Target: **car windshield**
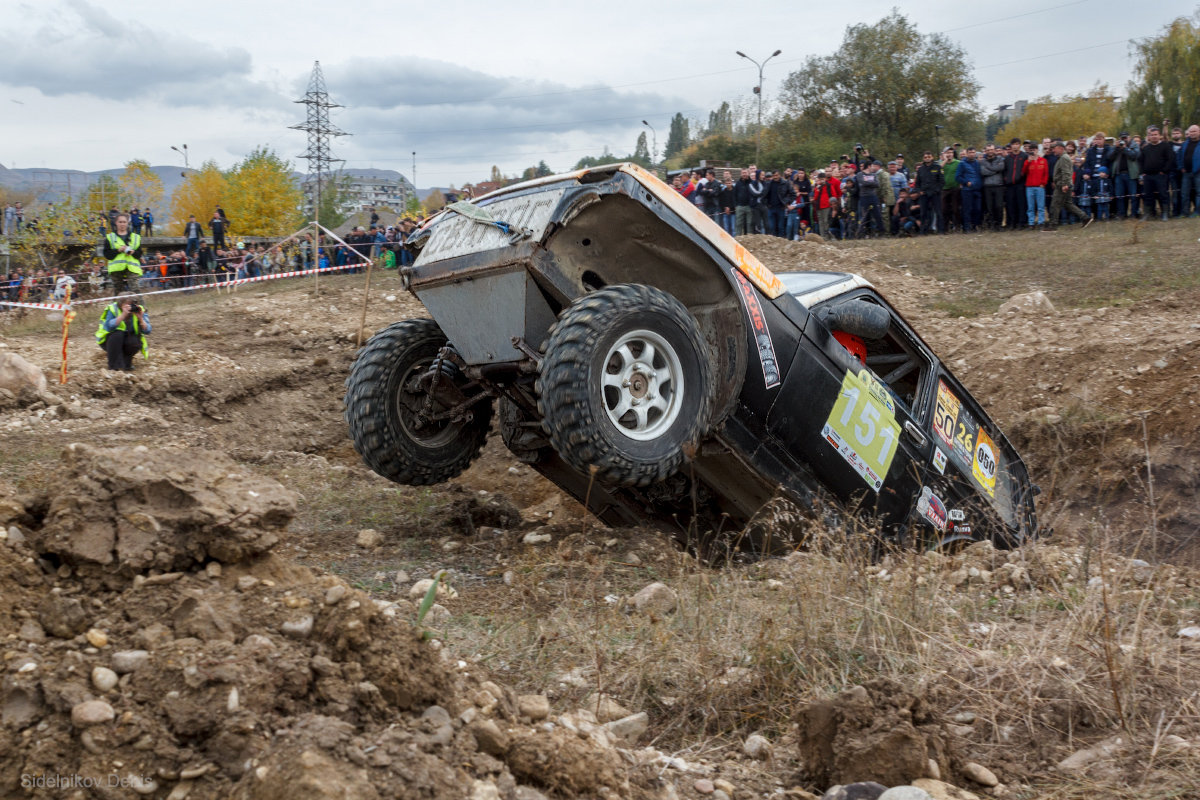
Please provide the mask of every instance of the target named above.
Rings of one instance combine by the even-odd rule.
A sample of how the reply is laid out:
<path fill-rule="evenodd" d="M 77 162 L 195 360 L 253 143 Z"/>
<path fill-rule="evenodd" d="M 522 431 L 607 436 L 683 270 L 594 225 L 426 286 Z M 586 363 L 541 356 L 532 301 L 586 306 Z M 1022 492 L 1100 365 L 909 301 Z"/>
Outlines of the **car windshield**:
<path fill-rule="evenodd" d="M 789 293 L 798 297 L 845 280 L 853 276 L 847 273 L 829 272 L 781 272 L 776 275 Z"/>

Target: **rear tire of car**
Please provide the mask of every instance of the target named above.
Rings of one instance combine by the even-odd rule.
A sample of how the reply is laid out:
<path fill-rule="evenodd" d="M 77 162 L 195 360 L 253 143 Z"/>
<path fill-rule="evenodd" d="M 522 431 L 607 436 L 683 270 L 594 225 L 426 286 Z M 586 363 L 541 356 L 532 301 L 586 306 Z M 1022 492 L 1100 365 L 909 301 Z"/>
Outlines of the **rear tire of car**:
<path fill-rule="evenodd" d="M 587 294 L 565 310 L 551 329 L 537 383 L 539 410 L 552 446 L 567 463 L 608 485 L 647 486 L 674 474 L 708 429 L 713 391 L 710 362 L 698 324 L 683 303 L 659 289 L 639 284 L 619 284 Z"/>
<path fill-rule="evenodd" d="M 394 482 L 410 485 L 431 485 L 459 476 L 478 455 L 486 439 L 492 415 L 491 399 L 481 400 L 470 407 L 460 421 L 421 421 L 414 411 L 426 396 L 413 390 L 412 382 L 433 364 L 440 349 L 447 344 L 447 337 L 432 319 L 416 319 L 395 323 L 371 338 L 361 350 L 346 381 L 345 416 L 355 448 L 370 469 Z M 444 360 L 441 379 L 465 384 L 465 379 L 455 365 Z"/>

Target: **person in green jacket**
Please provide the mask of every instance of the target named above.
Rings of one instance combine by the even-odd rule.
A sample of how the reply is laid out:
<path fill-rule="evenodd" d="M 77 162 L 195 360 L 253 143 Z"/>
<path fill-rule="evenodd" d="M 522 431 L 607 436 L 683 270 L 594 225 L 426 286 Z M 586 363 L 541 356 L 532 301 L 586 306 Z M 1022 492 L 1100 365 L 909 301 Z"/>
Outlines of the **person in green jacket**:
<path fill-rule="evenodd" d="M 941 199 L 942 207 L 942 234 L 947 233 L 955 227 L 961 227 L 962 222 L 961 207 L 961 192 L 956 176 L 959 160 L 953 148 L 947 146 L 942 155 L 942 167 L 944 183 Z"/>
<path fill-rule="evenodd" d="M 106 234 L 103 243 L 103 256 L 108 263 L 108 272 L 115 294 L 119 295 L 124 292 L 129 284 L 136 286 L 137 281 L 143 273 L 140 260 L 142 254 L 141 235 L 130 231 L 130 219 L 128 214 L 118 214 L 113 222 L 115 230 Z"/>
<path fill-rule="evenodd" d="M 1057 226 L 1064 209 L 1079 219 L 1084 221 L 1084 229 L 1092 222 L 1092 217 L 1081 210 L 1073 199 L 1074 181 L 1074 166 L 1070 157 L 1064 157 L 1065 146 L 1062 140 L 1053 142 L 1052 149 L 1057 158 L 1051 180 L 1054 187 L 1050 208 L 1048 223 L 1048 230 L 1054 230 Z"/>
<path fill-rule="evenodd" d="M 138 296 L 130 292 L 124 292 L 117 297 L 116 301 L 105 308 L 95 335 L 99 346 L 107 352 L 108 369 L 119 371 L 132 371 L 133 358 L 140 349 L 144 358 L 148 357 L 146 337 L 151 331 L 150 320 Z"/>

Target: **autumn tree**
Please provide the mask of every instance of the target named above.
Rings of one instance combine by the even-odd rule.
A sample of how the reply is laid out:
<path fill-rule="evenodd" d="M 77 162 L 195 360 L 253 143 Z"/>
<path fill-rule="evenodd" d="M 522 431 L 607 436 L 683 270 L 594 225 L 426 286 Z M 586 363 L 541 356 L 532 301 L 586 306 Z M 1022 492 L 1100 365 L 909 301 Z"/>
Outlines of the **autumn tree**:
<path fill-rule="evenodd" d="M 422 204 L 424 211 L 427 215 L 435 212 L 446 206 L 446 199 L 442 192 L 435 188 L 426 198 Z"/>
<path fill-rule="evenodd" d="M 292 165 L 266 146 L 260 146 L 230 170 L 227 176 L 227 202 L 224 207 L 231 221 L 231 225 L 240 235 L 267 236 L 287 235 L 295 231 L 302 223 L 301 209 L 303 196 L 292 174 Z"/>
<path fill-rule="evenodd" d="M 187 222 L 189 215 L 193 215 L 206 229 L 216 207 L 227 201 L 228 188 L 225 176 L 214 161 L 210 160 L 205 162 L 199 170 L 188 175 L 183 183 L 173 192 L 169 224 L 177 227 L 177 235 L 183 235 L 183 227 Z"/>
<path fill-rule="evenodd" d="M 1200 16 L 1199 11 L 1192 19 L 1181 17 L 1172 21 L 1159 37 L 1133 41 L 1133 51 L 1137 59 L 1123 108 L 1124 117 L 1129 128 L 1140 130 L 1165 118 L 1182 127 L 1200 120 Z"/>
<path fill-rule="evenodd" d="M 157 205 L 163 198 L 164 191 L 162 182 L 158 175 L 154 173 L 147 161 L 138 159 L 126 162 L 125 167 L 118 181 L 131 207 L 143 209 L 149 206 Z"/>
<path fill-rule="evenodd" d="M 1108 85 L 1099 85 L 1086 94 L 1065 95 L 1056 100 L 1047 95 L 1028 104 L 1024 113 L 1004 125 L 997 133 L 996 142 L 1008 142 L 1014 137 L 1023 140 L 1040 140 L 1044 137 L 1068 139 L 1103 131 L 1113 136 L 1122 121 Z"/>
<path fill-rule="evenodd" d="M 981 137 L 983 127 L 975 101 L 979 88 L 962 48 L 942 34 L 922 34 L 898 10 L 873 25 L 859 24 L 847 27 L 841 46 L 832 55 L 808 57 L 800 69 L 790 74 L 782 83 L 781 102 L 784 115 L 794 124 L 837 137 L 847 146 L 860 141 L 876 153 L 919 150 L 932 144 L 935 124 L 945 126 L 944 136 L 959 138 L 965 131 Z"/>

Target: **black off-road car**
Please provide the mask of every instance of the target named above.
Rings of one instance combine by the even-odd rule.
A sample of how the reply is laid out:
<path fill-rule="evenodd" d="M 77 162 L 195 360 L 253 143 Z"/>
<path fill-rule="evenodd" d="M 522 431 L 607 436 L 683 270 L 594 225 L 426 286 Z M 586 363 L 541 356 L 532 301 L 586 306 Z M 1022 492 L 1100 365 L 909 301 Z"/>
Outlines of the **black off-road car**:
<path fill-rule="evenodd" d="M 373 337 L 360 352 L 346 384 L 345 413 L 357 451 L 374 471 L 401 484 L 432 484 L 458 476 L 479 453 L 494 417 L 510 450 L 583 503 L 607 524 L 649 524 L 677 532 L 739 531 L 767 502 L 781 496 L 804 508 L 828 507 L 867 513 L 888 536 L 911 536 L 928 545 L 984 539 L 1009 547 L 1036 535 L 1034 493 L 1025 465 L 996 425 L 922 339 L 867 281 L 853 274 L 821 272 L 772 273 L 703 213 L 648 172 L 627 163 L 567 173 L 516 185 L 440 213 L 414 237 L 419 256 L 401 276 L 433 317 L 398 322 Z"/>

